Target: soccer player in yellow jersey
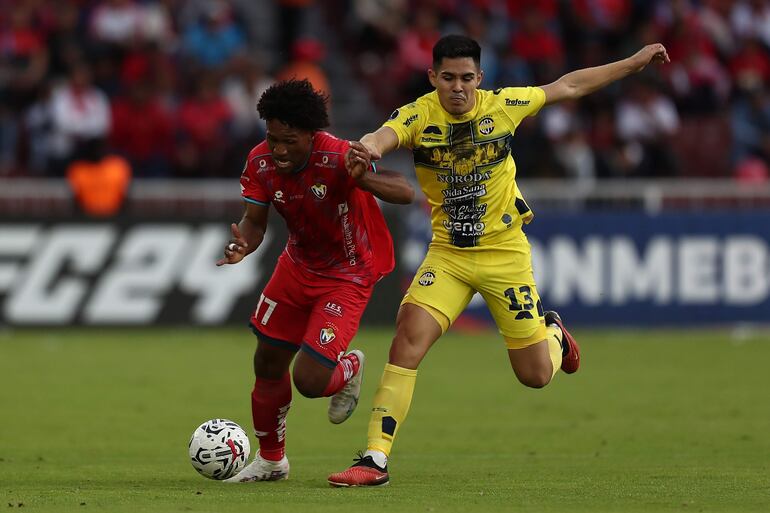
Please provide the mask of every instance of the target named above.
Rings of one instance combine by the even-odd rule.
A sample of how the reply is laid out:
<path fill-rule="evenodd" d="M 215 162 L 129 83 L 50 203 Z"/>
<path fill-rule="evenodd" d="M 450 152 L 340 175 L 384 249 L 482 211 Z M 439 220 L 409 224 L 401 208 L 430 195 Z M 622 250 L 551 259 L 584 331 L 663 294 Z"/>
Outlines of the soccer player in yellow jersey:
<path fill-rule="evenodd" d="M 580 360 L 579 348 L 555 312 L 544 312 L 533 277 L 529 244 L 521 227 L 534 217 L 516 185 L 516 166 L 511 154 L 511 138 L 523 118 L 534 115 L 545 105 L 584 96 L 626 76 L 641 71 L 647 64 L 670 61 L 662 44 L 648 45 L 627 59 L 569 73 L 550 84 L 539 87 L 509 87 L 491 91 L 479 89 L 483 75 L 480 66 L 480 47 L 473 39 L 452 34 L 439 40 L 433 48 L 433 62 L 427 76 L 436 90 L 394 111 L 384 126 L 360 139 L 375 159 L 401 146 L 412 150 L 418 181 L 431 207 L 433 237 L 426 256 L 402 302 L 397 316 L 396 332 L 375 399 L 369 424 L 367 449 L 348 470 L 328 476 L 332 486 L 376 486 L 388 483 L 387 461 L 395 435 L 408 414 L 419 364 L 430 348 L 462 312 L 476 291 L 483 296 L 503 337 L 513 371 L 522 384 L 535 388 L 545 387 L 560 368 L 568 374 L 577 371 Z"/>

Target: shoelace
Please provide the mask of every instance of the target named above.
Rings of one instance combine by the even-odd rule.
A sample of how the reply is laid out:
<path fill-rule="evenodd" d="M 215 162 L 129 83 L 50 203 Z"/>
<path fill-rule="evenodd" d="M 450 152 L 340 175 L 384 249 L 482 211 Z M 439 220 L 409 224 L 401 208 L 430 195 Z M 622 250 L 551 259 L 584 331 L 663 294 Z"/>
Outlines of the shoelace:
<path fill-rule="evenodd" d="M 363 451 L 359 450 L 354 458 L 354 467 L 358 466 L 362 466 L 376 469 L 377 470 L 382 472 L 385 470 L 376 464 L 371 456 L 365 456 Z"/>
<path fill-rule="evenodd" d="M 365 456 L 363 451 L 358 450 L 354 459 L 354 466 L 370 466 L 374 464 L 373 459 L 369 456 Z M 368 462 L 364 461 L 368 459 Z"/>

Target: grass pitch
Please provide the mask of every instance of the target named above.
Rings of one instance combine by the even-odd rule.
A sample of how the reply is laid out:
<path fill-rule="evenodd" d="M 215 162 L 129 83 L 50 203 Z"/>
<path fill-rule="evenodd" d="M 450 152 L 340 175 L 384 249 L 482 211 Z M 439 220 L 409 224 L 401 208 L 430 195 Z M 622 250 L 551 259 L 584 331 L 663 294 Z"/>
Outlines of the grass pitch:
<path fill-rule="evenodd" d="M 363 330 L 353 344 L 367 353 L 367 373 L 359 409 L 347 423 L 335 427 L 326 420 L 327 399 L 308 400 L 296 394 L 288 420 L 288 453 L 292 466 L 291 478 L 285 482 L 230 485 L 203 479 L 192 469 L 187 458 L 187 442 L 196 425 L 211 417 L 228 417 L 250 430 L 249 400 L 253 336 L 245 329 L 92 330 L 0 331 L 0 506 L 4 511 L 195 512 L 441 512 L 500 511 L 543 512 L 770 511 L 770 399 L 766 375 L 770 354 L 770 337 L 766 331 L 735 337 L 729 332 L 577 331 L 583 350 L 583 367 L 573 376 L 560 375 L 544 390 L 529 390 L 516 382 L 499 336 L 449 334 L 438 342 L 421 366 L 410 416 L 401 430 L 390 464 L 391 486 L 377 489 L 330 489 L 325 476 L 348 466 L 356 449 L 364 447 L 369 407 L 387 354 L 390 331 Z"/>

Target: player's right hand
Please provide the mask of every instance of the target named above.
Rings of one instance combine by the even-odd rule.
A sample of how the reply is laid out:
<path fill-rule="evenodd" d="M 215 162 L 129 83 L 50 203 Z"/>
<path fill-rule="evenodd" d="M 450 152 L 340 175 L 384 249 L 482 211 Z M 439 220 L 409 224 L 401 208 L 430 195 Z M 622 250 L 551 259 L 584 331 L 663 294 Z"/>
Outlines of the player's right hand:
<path fill-rule="evenodd" d="M 640 72 L 649 64 L 670 63 L 670 58 L 664 45 L 658 43 L 647 45 L 644 47 L 631 57 L 632 61 L 632 67 L 635 72 Z"/>
<path fill-rule="evenodd" d="M 350 176 L 357 180 L 364 176 L 370 165 L 371 160 L 369 152 L 364 144 L 358 141 L 350 141 L 350 147 L 344 157 L 345 166 Z"/>
<path fill-rule="evenodd" d="M 246 249 L 248 248 L 248 244 L 242 236 L 236 223 L 231 223 L 231 231 L 233 236 L 224 249 L 224 258 L 219 259 L 216 263 L 217 266 L 221 266 L 225 264 L 234 264 L 240 262 L 246 255 Z"/>

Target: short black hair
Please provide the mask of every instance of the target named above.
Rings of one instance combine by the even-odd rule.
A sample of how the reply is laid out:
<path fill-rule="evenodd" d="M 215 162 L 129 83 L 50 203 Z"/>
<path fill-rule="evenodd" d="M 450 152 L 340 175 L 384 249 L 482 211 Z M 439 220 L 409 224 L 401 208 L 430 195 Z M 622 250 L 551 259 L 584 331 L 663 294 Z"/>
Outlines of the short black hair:
<path fill-rule="evenodd" d="M 438 68 L 444 58 L 462 58 L 471 57 L 476 65 L 480 66 L 481 49 L 478 43 L 474 40 L 466 36 L 460 35 L 448 35 L 441 38 L 433 47 L 433 67 Z"/>
<path fill-rule="evenodd" d="M 330 125 L 326 106 L 329 97 L 321 92 L 314 89 L 311 83 L 306 79 L 301 80 L 291 79 L 273 84 L 263 93 L 258 102 L 257 109 L 260 116 L 263 120 L 278 120 L 293 128 L 314 132 L 322 129 Z"/>

